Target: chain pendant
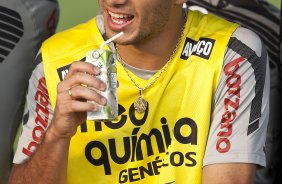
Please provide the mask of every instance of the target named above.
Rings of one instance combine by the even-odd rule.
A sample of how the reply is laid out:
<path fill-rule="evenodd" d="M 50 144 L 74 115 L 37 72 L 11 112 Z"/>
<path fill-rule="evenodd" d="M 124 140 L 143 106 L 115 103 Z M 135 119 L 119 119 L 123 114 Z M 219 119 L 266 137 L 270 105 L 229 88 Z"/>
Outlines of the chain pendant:
<path fill-rule="evenodd" d="M 184 14 L 184 22 L 182 27 L 181 34 L 175 47 L 170 57 L 166 63 L 158 74 L 154 79 L 142 88 L 138 85 L 129 72 L 129 71 L 125 65 L 126 62 L 124 61 L 120 55 L 117 43 L 116 46 L 116 50 L 117 58 L 120 62 L 124 70 L 131 81 L 134 85 L 134 86 L 138 88 L 139 92 L 140 93 L 138 97 L 134 102 L 134 109 L 139 113 L 144 113 L 146 110 L 148 106 L 148 102 L 142 97 L 142 92 L 149 88 L 150 87 L 164 74 L 166 70 L 173 60 L 173 58 L 175 55 L 180 44 L 181 44 L 181 40 L 184 34 L 185 26 L 185 25 L 187 18 L 185 11 Z"/>
<path fill-rule="evenodd" d="M 141 89 L 140 88 L 139 93 L 140 93 L 138 98 L 134 101 L 134 106 L 135 110 L 139 113 L 144 113 L 146 111 L 147 107 L 147 103 L 148 103 L 142 96 L 142 94 L 143 90 Z"/>

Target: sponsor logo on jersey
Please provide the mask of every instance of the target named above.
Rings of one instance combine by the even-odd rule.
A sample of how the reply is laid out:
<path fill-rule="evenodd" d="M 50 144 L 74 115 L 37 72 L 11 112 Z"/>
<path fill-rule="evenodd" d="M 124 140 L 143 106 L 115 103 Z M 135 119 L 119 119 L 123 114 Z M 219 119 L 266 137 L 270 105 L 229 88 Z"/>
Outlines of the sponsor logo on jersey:
<path fill-rule="evenodd" d="M 208 60 L 212 52 L 214 46 L 215 40 L 208 38 L 201 38 L 197 41 L 193 40 L 190 38 L 186 38 L 184 46 L 180 58 L 186 60 L 192 55 L 194 55 L 202 58 Z"/>
<path fill-rule="evenodd" d="M 62 81 L 63 81 L 69 70 L 69 68 L 71 64 L 67 65 L 66 65 L 57 69 L 57 72 L 61 82 Z M 86 57 L 85 57 L 80 60 L 81 61 L 85 61 L 86 59 Z"/>
<path fill-rule="evenodd" d="M 44 134 L 48 125 L 49 115 L 49 110 L 48 106 L 50 102 L 49 103 L 49 98 L 46 86 L 46 82 L 44 77 L 43 77 L 38 80 L 37 90 L 34 97 L 36 102 L 35 113 L 36 111 L 36 116 L 35 120 L 36 126 L 35 125 L 32 131 L 32 139 L 28 145 L 27 147 L 23 147 L 22 152 L 24 154 L 30 157 L 33 151 L 35 150 Z"/>
<path fill-rule="evenodd" d="M 63 81 L 68 72 L 70 65 L 65 65 L 67 66 L 64 66 L 60 68 L 57 69 L 57 72 L 59 76 L 61 82 L 62 81 Z"/>
<path fill-rule="evenodd" d="M 165 167 L 193 167 L 197 165 L 197 159 L 196 161 L 197 152 L 192 149 L 188 149 L 185 151 L 168 151 L 168 149 L 171 144 L 172 139 L 179 144 L 195 146 L 196 147 L 198 142 L 197 138 L 198 132 L 198 128 L 197 124 L 193 119 L 186 117 L 180 118 L 173 123 L 169 123 L 167 118 L 164 117 L 160 118 L 159 124 L 157 127 L 153 128 L 146 133 L 142 132 L 139 132 L 141 128 L 146 122 L 149 111 L 149 105 L 142 117 L 136 116 L 133 103 L 129 108 L 129 115 L 125 114 L 127 110 L 121 105 L 119 105 L 119 115 L 120 117 L 118 122 L 104 121 L 93 121 L 96 133 L 102 132 L 106 129 L 121 129 L 127 124 L 131 122 L 134 126 L 129 136 L 112 138 L 107 141 L 92 140 L 85 146 L 85 156 L 88 161 L 95 166 L 104 168 L 105 175 L 112 175 L 112 164 L 114 163 L 120 165 L 130 162 L 138 162 L 143 160 L 147 157 L 156 157 L 153 161 L 149 161 L 138 166 L 132 167 L 132 166 L 122 170 L 119 173 L 119 183 L 125 183 L 139 181 L 148 177 L 161 174 L 161 169 Z M 89 124 L 85 124 L 82 133 L 87 133 Z M 182 131 L 185 127 L 191 130 L 189 134 L 187 134 Z M 159 156 L 162 153 L 168 159 L 166 160 Z M 94 150 L 98 150 L 99 154 L 95 154 Z M 119 153 L 123 153 L 122 157 Z M 170 128 L 169 124 L 172 125 Z"/>
<path fill-rule="evenodd" d="M 238 68 L 240 67 L 240 63 L 244 62 L 246 59 L 242 57 L 240 57 L 226 64 L 223 69 L 225 75 L 226 75 L 227 79 L 225 83 L 226 85 L 227 91 L 226 95 L 224 99 L 224 112 L 222 115 L 221 119 L 220 130 L 217 135 L 218 137 L 216 145 L 216 150 L 221 153 L 225 153 L 229 151 L 231 147 L 231 145 L 230 138 L 233 132 L 233 123 L 237 116 L 237 111 L 240 105 L 240 101 L 241 85 L 242 83 L 240 74 L 236 73 Z"/>

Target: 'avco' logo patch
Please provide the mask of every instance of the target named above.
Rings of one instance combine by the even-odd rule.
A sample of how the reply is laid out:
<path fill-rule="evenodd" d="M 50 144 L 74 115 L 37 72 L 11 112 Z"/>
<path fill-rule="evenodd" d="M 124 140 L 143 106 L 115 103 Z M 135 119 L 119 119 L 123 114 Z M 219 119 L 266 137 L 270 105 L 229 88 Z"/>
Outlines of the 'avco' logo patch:
<path fill-rule="evenodd" d="M 186 38 L 184 47 L 181 54 L 181 59 L 187 60 L 191 55 L 194 55 L 202 58 L 208 60 L 212 52 L 214 46 L 215 40 L 208 38 L 201 38 L 197 41 L 193 40 L 189 38 Z"/>

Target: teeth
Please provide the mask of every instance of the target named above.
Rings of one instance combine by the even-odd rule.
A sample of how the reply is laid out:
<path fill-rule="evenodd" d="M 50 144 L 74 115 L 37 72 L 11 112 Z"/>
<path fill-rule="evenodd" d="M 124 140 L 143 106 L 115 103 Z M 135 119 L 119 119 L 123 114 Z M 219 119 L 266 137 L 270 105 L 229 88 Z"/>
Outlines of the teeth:
<path fill-rule="evenodd" d="M 132 17 L 131 15 L 123 14 L 117 14 L 109 11 L 110 17 L 111 15 L 111 20 L 115 23 L 120 25 L 126 23 L 126 21 L 127 21 Z"/>
<path fill-rule="evenodd" d="M 121 25 L 122 24 L 126 22 L 122 20 L 117 20 L 112 18 L 112 21 L 117 24 Z"/>
<path fill-rule="evenodd" d="M 111 12 L 108 13 L 112 16 L 110 17 L 117 18 L 121 18 L 125 19 L 130 17 L 130 15 L 120 14 L 118 14 Z"/>

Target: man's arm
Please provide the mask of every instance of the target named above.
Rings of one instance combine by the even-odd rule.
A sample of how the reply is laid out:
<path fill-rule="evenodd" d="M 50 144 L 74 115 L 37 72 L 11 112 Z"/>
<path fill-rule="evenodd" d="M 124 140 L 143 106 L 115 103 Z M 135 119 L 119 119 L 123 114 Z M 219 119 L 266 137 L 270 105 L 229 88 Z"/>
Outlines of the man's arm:
<path fill-rule="evenodd" d="M 214 164 L 206 166 L 203 169 L 203 184 L 250 184 L 254 183 L 254 181 L 256 165 L 252 164 L 243 164 L 239 163 L 237 164 Z"/>
<path fill-rule="evenodd" d="M 222 183 L 227 184 L 250 184 L 254 182 L 254 174 L 257 165 L 265 166 L 265 155 L 263 149 L 265 143 L 268 120 L 269 108 L 269 90 L 270 86 L 268 61 L 266 51 L 258 36 L 248 29 L 242 28 L 237 28 L 229 42 L 225 55 L 222 71 L 215 94 L 213 105 L 212 121 L 211 125 L 203 163 L 203 182 L 206 184 L 212 183 L 218 184 Z"/>
<path fill-rule="evenodd" d="M 14 159 L 14 164 L 10 176 L 9 183 L 64 183 L 63 179 L 60 182 L 59 178 L 65 178 L 66 172 L 66 165 L 68 154 L 69 139 L 62 139 L 56 140 L 56 136 L 52 135 L 53 126 L 50 126 L 49 130 L 45 133 L 51 122 L 53 115 L 53 111 L 50 102 L 46 87 L 46 84 L 43 69 L 41 54 L 40 51 L 37 55 L 36 60 L 40 64 L 35 68 L 29 81 L 29 87 L 26 99 L 27 103 L 27 109 L 24 116 L 23 125 L 23 131 L 18 143 L 18 147 Z M 57 169 L 63 171 L 58 173 Z M 36 150 L 36 154 L 31 154 Z"/>
<path fill-rule="evenodd" d="M 53 126 L 51 126 L 44 136 L 42 143 L 38 146 L 37 150 L 30 159 L 22 164 L 15 164 L 10 175 L 9 184 L 31 184 L 35 183 L 54 184 L 62 184 L 66 183 L 65 179 L 66 179 L 67 164 L 69 143 L 70 143 L 70 138 L 64 138 L 64 139 L 56 137 L 52 132 Z"/>
<path fill-rule="evenodd" d="M 89 63 L 79 61 L 72 64 L 67 75 L 63 81 L 58 84 L 57 89 L 57 95 L 55 111 L 51 122 L 42 141 L 37 146 L 34 138 L 38 140 L 37 134 L 35 133 L 37 125 L 36 122 L 36 117 L 31 119 L 34 129 L 29 131 L 27 138 L 23 137 L 22 139 L 30 143 L 27 148 L 23 147 L 19 148 L 19 151 L 22 152 L 19 157 L 21 161 L 13 167 L 11 175 L 10 174 L 9 184 L 39 184 L 59 184 L 67 182 L 66 181 L 68 153 L 71 137 L 76 134 L 77 126 L 86 121 L 86 112 L 96 111 L 97 105 L 93 103 L 88 103 L 87 100 L 96 102 L 103 106 L 106 102 L 105 98 L 101 97 L 95 90 L 89 89 L 92 88 L 103 91 L 107 87 L 104 83 L 96 78 L 95 75 L 99 75 L 100 71 L 98 68 Z M 40 98 L 33 95 L 29 98 L 31 104 L 30 108 L 32 112 L 28 112 L 34 116 L 39 113 L 35 110 L 36 102 L 31 101 Z M 26 155 L 31 157 L 26 162 L 22 163 L 22 157 L 26 158 Z M 46 99 L 45 95 L 41 93 L 40 99 L 45 103 Z M 34 72 L 32 77 L 38 78 Z M 30 86 L 34 85 L 32 79 Z M 32 154 L 34 148 L 38 149 Z M 43 135 L 43 129 L 39 132 Z M 26 136 L 23 132 L 22 136 Z"/>

